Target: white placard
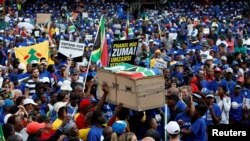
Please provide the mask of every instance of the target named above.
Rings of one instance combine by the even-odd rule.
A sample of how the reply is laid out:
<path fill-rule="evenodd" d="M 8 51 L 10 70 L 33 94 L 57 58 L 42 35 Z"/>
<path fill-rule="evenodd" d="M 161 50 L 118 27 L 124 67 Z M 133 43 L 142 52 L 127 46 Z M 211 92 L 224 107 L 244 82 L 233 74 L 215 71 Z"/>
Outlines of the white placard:
<path fill-rule="evenodd" d="M 167 68 L 167 62 L 165 62 L 165 61 L 161 59 L 157 59 L 156 62 L 155 67 L 158 68 L 162 68 L 160 69 L 164 68 Z"/>
<path fill-rule="evenodd" d="M 60 43 L 59 48 L 59 52 L 67 57 L 75 58 L 78 57 L 82 56 L 84 52 L 84 49 L 85 45 L 81 43 L 78 43 L 66 41 L 61 40 Z"/>
<path fill-rule="evenodd" d="M 209 34 L 210 33 L 210 29 L 208 28 L 204 28 L 203 31 L 204 34 Z"/>
<path fill-rule="evenodd" d="M 176 40 L 177 39 L 177 35 L 179 34 L 175 33 L 169 33 L 169 38 L 172 40 Z"/>
<path fill-rule="evenodd" d="M 92 41 L 91 40 L 93 39 L 93 35 L 85 35 L 86 40 Z"/>

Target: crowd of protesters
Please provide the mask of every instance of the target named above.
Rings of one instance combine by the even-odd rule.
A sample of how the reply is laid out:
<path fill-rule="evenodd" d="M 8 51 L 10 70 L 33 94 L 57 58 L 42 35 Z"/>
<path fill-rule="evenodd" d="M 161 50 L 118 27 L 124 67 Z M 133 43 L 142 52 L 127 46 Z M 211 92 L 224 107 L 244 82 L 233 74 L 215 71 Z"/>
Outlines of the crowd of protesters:
<path fill-rule="evenodd" d="M 249 8 L 247 1 L 223 1 L 219 4 L 215 3 L 203 4 L 190 0 L 169 2 L 154 9 L 141 8 L 134 10 L 131 4 L 124 1 L 115 1 L 63 0 L 11 1 L 6 0 L 5 8 L 6 14 L 5 21 L 7 25 L 0 30 L 0 108 L 0 120 L 2 132 L 1 138 L 10 141 L 45 141 L 49 140 L 70 141 L 134 141 L 138 140 L 147 141 L 165 141 L 166 130 L 170 140 L 197 141 L 207 141 L 207 127 L 211 125 L 250 125 L 250 57 L 250 19 L 244 13 L 245 9 Z M 168 67 L 162 70 L 165 80 L 165 90 L 166 106 L 140 112 L 125 108 L 121 105 L 114 105 L 105 102 L 109 89 L 108 85 L 98 86 L 95 80 L 96 73 L 98 66 L 92 62 L 88 62 L 93 48 L 95 36 L 98 30 L 99 20 L 103 14 L 105 18 L 106 36 L 109 51 L 114 40 L 121 40 L 139 38 L 139 43 L 135 65 L 154 69 L 157 58 L 168 63 Z M 42 58 L 38 61 L 33 61 L 26 65 L 15 57 L 14 48 L 20 48 L 40 43 L 46 40 L 50 41 L 50 52 L 49 59 Z M 66 40 L 85 44 L 83 62 L 75 62 L 67 58 L 62 57 L 58 52 L 60 40 Z M 36 25 L 36 13 L 52 13 L 51 21 Z M 97 97 L 97 86 L 102 88 L 102 98 Z M 19 27 L 20 22 L 32 24 L 33 28 L 27 26 Z M 70 32 L 68 26 L 75 25 L 75 32 Z M 54 30 L 52 34 L 47 29 L 48 23 Z M 126 35 L 126 27 L 127 19 L 129 19 L 128 35 Z M 93 37 L 89 40 L 89 35 Z"/>

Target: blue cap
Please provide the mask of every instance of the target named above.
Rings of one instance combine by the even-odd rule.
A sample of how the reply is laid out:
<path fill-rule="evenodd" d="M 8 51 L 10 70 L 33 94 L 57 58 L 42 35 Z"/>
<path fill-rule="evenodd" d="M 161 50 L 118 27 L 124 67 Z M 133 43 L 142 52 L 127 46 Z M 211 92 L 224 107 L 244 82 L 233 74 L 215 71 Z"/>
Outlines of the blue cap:
<path fill-rule="evenodd" d="M 13 100 L 9 99 L 5 99 L 7 100 L 4 100 L 4 105 L 2 105 L 6 108 L 8 108 L 14 105 L 14 104 Z"/>
<path fill-rule="evenodd" d="M 114 122 L 112 126 L 113 132 L 115 132 L 119 134 L 120 134 L 124 133 L 127 126 L 127 125 L 126 121 L 122 120 L 119 120 L 115 122 L 115 124 Z"/>
<path fill-rule="evenodd" d="M 207 95 L 208 94 L 211 92 L 206 88 L 202 88 L 201 92 Z"/>

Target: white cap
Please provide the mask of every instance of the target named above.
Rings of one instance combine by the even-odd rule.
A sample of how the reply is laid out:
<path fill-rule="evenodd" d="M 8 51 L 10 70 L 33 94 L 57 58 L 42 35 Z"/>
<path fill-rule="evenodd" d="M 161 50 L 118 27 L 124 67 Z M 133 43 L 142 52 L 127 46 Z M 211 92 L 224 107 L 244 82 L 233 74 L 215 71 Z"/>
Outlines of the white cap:
<path fill-rule="evenodd" d="M 38 61 L 37 60 L 33 60 L 32 59 L 31 64 L 38 64 Z"/>
<path fill-rule="evenodd" d="M 227 68 L 226 71 L 226 73 L 230 73 L 228 72 L 232 73 L 233 73 L 233 72 L 232 68 Z"/>
<path fill-rule="evenodd" d="M 222 56 L 221 59 L 222 60 L 223 60 L 227 61 L 227 57 L 226 56 Z"/>
<path fill-rule="evenodd" d="M 37 105 L 39 105 L 32 100 L 34 99 L 27 98 L 26 98 L 23 103 L 24 105 L 28 104 Z"/>
<path fill-rule="evenodd" d="M 43 77 L 42 80 L 43 83 L 50 83 L 50 81 L 48 77 Z"/>
<path fill-rule="evenodd" d="M 25 70 L 23 69 L 25 69 L 25 65 L 23 63 L 19 63 L 18 68 L 19 69 Z"/>
<path fill-rule="evenodd" d="M 65 107 L 67 104 L 67 102 L 58 102 L 54 104 L 54 109 L 57 113 L 58 112 L 60 108 Z"/>
<path fill-rule="evenodd" d="M 149 42 L 154 42 L 154 40 L 152 39 L 150 39 Z"/>
<path fill-rule="evenodd" d="M 210 55 L 208 55 L 206 59 L 207 60 L 213 60 L 213 57 Z"/>
<path fill-rule="evenodd" d="M 78 65 L 79 66 L 88 66 L 88 61 L 87 63 L 85 62 L 81 62 L 77 63 Z"/>
<path fill-rule="evenodd" d="M 88 46 L 93 46 L 94 44 L 93 43 L 89 43 Z"/>
<path fill-rule="evenodd" d="M 180 130 L 180 127 L 176 121 L 171 121 L 166 125 L 166 129 L 169 134 L 179 134 Z"/>
<path fill-rule="evenodd" d="M 4 123 L 5 125 L 8 121 L 9 117 L 13 116 L 11 115 L 13 114 L 8 114 L 6 115 L 5 115 L 4 119 Z"/>
<path fill-rule="evenodd" d="M 65 90 L 72 91 L 71 82 L 68 80 L 64 80 L 62 84 L 60 89 L 63 90 Z"/>

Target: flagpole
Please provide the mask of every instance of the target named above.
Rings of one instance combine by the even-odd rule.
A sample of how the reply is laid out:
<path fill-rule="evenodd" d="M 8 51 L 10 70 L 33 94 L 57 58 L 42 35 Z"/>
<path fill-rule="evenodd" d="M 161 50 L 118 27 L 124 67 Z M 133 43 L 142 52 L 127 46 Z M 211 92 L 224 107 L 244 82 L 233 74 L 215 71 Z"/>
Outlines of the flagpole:
<path fill-rule="evenodd" d="M 86 81 L 89 71 L 90 64 L 91 62 L 92 54 L 93 50 L 92 50 L 89 60 L 87 68 L 87 70 L 84 82 L 83 93 L 86 87 Z M 98 28 L 97 33 L 95 37 L 94 46 L 95 44 L 95 43 L 97 39 L 98 33 L 100 32 L 100 28 L 101 20 L 103 16 L 103 14 L 100 19 Z"/>

